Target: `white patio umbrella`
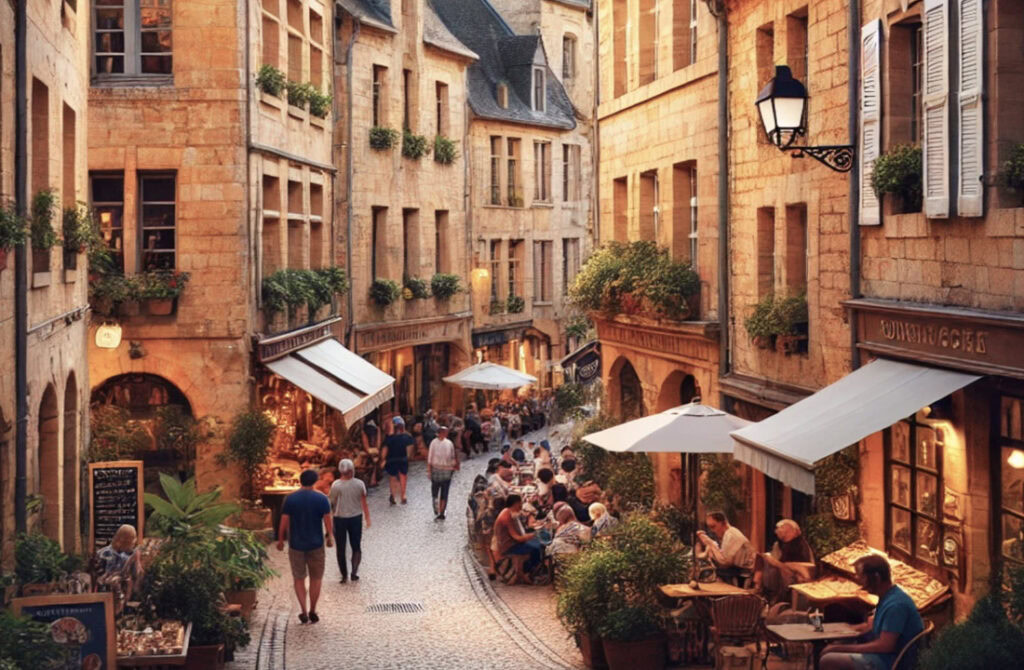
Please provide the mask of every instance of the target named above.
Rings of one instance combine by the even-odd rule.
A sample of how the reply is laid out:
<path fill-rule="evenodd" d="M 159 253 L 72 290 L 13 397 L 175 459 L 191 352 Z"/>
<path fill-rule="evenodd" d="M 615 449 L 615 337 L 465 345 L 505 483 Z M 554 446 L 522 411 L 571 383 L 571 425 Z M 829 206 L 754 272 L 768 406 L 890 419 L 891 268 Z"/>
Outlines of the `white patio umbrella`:
<path fill-rule="evenodd" d="M 444 381 L 466 388 L 488 390 L 500 390 L 517 388 L 537 382 L 537 378 L 533 376 L 502 365 L 488 362 L 482 362 L 467 368 L 455 374 L 443 378 Z"/>
<path fill-rule="evenodd" d="M 730 433 L 749 424 L 750 422 L 710 406 L 699 404 L 695 401 L 660 413 L 633 420 L 583 437 L 586 441 L 610 451 L 619 452 L 668 453 L 733 453 L 733 441 Z"/>

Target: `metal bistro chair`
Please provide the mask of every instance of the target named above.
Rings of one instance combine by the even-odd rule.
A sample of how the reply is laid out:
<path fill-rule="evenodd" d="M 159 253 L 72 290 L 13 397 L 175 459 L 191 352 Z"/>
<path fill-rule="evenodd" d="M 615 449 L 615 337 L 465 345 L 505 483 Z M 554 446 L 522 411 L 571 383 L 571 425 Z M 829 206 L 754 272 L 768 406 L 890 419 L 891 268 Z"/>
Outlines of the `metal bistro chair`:
<path fill-rule="evenodd" d="M 929 638 L 933 632 L 935 627 L 932 621 L 926 620 L 925 625 L 923 630 L 906 643 L 897 656 L 892 666 L 893 670 L 908 670 L 913 665 L 905 664 L 906 668 L 901 668 L 901 663 L 905 660 L 910 661 L 915 658 L 917 649 L 922 644 Z"/>
<path fill-rule="evenodd" d="M 749 642 L 755 642 L 757 655 L 761 660 L 761 669 L 766 668 L 767 658 L 767 637 L 763 618 L 766 602 L 759 596 L 751 594 L 725 596 L 711 602 L 712 636 L 717 668 L 723 645 L 730 644 L 742 646 Z M 765 648 L 762 654 L 762 643 Z"/>

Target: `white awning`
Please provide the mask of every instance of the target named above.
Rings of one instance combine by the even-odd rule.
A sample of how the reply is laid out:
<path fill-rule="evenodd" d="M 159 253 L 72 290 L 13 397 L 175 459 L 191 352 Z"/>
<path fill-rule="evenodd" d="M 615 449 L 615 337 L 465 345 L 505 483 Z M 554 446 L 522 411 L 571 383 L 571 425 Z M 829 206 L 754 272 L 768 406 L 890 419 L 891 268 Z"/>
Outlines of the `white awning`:
<path fill-rule="evenodd" d="M 814 494 L 814 466 L 822 459 L 913 414 L 922 408 L 979 379 L 979 376 L 879 358 L 808 397 L 759 422 L 730 433 L 736 441 L 734 457 L 771 477 L 808 494 Z"/>
<path fill-rule="evenodd" d="M 343 414 L 346 424 L 350 425 L 393 397 L 394 378 L 380 370 L 333 339 L 327 339 L 265 364 L 269 369 Z"/>

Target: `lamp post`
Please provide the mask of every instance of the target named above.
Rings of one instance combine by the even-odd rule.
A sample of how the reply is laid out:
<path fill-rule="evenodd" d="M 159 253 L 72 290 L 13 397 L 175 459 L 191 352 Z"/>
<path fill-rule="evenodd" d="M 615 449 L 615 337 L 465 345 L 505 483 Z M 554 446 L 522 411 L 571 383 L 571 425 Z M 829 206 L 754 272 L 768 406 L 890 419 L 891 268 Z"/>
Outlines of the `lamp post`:
<path fill-rule="evenodd" d="M 771 143 L 783 151 L 794 151 L 794 157 L 800 158 L 807 154 L 836 172 L 848 172 L 852 168 L 854 153 L 851 145 L 794 146 L 795 139 L 806 134 L 805 120 L 808 95 L 805 87 L 800 81 L 794 78 L 788 66 L 776 66 L 776 74 L 763 88 L 755 101 L 766 135 Z"/>

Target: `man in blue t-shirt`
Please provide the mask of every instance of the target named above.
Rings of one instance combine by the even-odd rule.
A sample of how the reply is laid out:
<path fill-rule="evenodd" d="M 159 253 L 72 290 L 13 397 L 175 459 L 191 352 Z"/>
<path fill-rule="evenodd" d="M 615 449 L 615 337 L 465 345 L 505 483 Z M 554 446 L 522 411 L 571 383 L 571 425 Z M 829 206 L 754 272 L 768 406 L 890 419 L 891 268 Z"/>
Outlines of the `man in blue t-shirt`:
<path fill-rule="evenodd" d="M 892 670 L 895 659 L 901 649 L 925 627 L 913 600 L 902 589 L 891 582 L 891 567 L 884 556 L 871 554 L 858 559 L 855 565 L 859 579 L 866 591 L 879 597 L 879 601 L 872 619 L 862 626 L 865 633 L 871 631 L 870 639 L 866 642 L 847 644 L 840 643 L 828 645 L 823 651 L 820 662 L 820 670 Z M 915 660 L 909 653 L 900 664 L 905 668 L 914 668 Z"/>
<path fill-rule="evenodd" d="M 301 489 L 287 496 L 283 505 L 276 549 L 283 550 L 286 536 L 289 544 L 289 559 L 295 590 L 301 609 L 299 616 L 301 624 L 310 621 L 316 624 L 319 620 L 316 608 L 320 593 L 325 566 L 324 536 L 326 531 L 326 547 L 333 547 L 331 507 L 328 497 L 312 488 L 320 477 L 316 470 L 306 470 L 300 474 Z M 309 577 L 309 608 L 307 614 L 306 595 L 306 583 L 307 569 Z"/>
<path fill-rule="evenodd" d="M 390 504 L 396 504 L 396 494 L 400 494 L 402 505 L 407 503 L 406 493 L 408 466 L 408 450 L 416 444 L 414 438 L 406 432 L 404 419 L 400 416 L 393 417 L 394 433 L 384 440 L 381 456 L 385 464 L 385 469 L 388 474 L 391 493 L 389 500 Z"/>

